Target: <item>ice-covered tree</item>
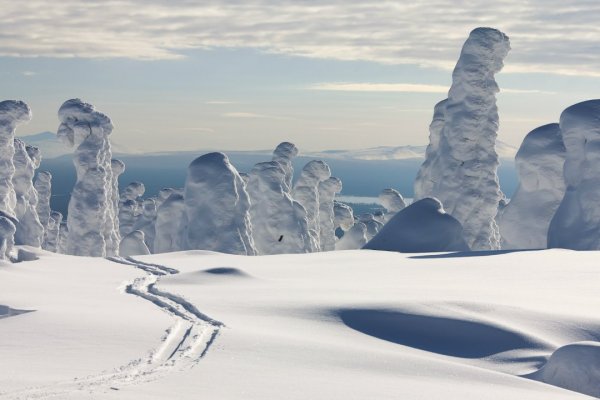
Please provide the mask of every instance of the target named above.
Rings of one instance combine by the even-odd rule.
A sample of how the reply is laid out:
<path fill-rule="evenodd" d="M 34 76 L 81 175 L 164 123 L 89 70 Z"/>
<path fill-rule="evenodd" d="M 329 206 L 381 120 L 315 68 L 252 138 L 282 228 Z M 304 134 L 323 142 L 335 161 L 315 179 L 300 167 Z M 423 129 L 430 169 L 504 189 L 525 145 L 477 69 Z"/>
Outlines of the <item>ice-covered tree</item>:
<path fill-rule="evenodd" d="M 52 176 L 50 172 L 46 171 L 39 171 L 34 182 L 34 187 L 38 195 L 38 202 L 36 208 L 39 220 L 46 231 L 51 211 L 50 201 L 51 197 L 51 188 Z"/>
<path fill-rule="evenodd" d="M 382 222 L 378 221 L 372 213 L 366 213 L 359 215 L 358 220 L 366 226 L 366 235 L 368 241 L 375 236 L 381 229 L 384 225 Z"/>
<path fill-rule="evenodd" d="M 142 211 L 141 215 L 138 217 L 134 226 L 134 231 L 140 231 L 144 233 L 144 239 L 148 248 L 152 253 L 154 248 L 155 232 L 155 226 L 157 215 L 157 209 L 155 201 L 152 197 L 144 200 L 141 207 Z"/>
<path fill-rule="evenodd" d="M 183 240 L 187 225 L 185 209 L 185 202 L 182 193 L 173 190 L 169 197 L 161 204 L 157 211 L 155 226 L 154 253 L 162 253 L 176 251 L 184 250 Z"/>
<path fill-rule="evenodd" d="M 202 249 L 234 254 L 255 255 L 256 251 L 253 240 L 249 214 L 250 202 L 241 177 L 226 155 L 218 152 L 206 154 L 195 159 L 189 166 L 184 191 L 185 212 L 187 221 L 187 226 L 184 243 L 185 249 Z"/>
<path fill-rule="evenodd" d="M 570 106 L 560 115 L 560 128 L 566 151 L 566 157 L 563 170 L 566 189 L 564 196 L 550 224 L 548 232 L 548 247 L 555 247 L 579 250 L 600 250 L 600 244 L 600 175 L 600 100 L 590 100 Z"/>
<path fill-rule="evenodd" d="M 0 260 L 12 261 L 13 255 L 14 241 L 14 237 L 16 230 L 14 222 L 15 220 L 3 212 L 0 212 Z"/>
<path fill-rule="evenodd" d="M 85 103 L 78 99 L 73 99 L 65 102 L 59 110 L 58 115 L 61 123 L 58 129 L 57 136 L 66 144 L 74 150 L 74 161 L 77 177 L 77 181 L 73 189 L 69 203 L 67 224 L 69 233 L 67 238 L 66 249 L 68 254 L 84 256 L 107 256 L 115 255 L 110 244 L 113 237 L 114 222 L 110 215 L 116 215 L 117 211 L 113 209 L 113 189 L 112 154 L 109 139 L 113 126 L 109 117 L 96 110 L 92 105 Z"/>
<path fill-rule="evenodd" d="M 356 222 L 350 229 L 346 231 L 342 237 L 336 243 L 335 250 L 353 250 L 362 248 L 368 241 L 367 236 L 367 228 L 365 224 L 361 222 Z"/>
<path fill-rule="evenodd" d="M 345 232 L 352 228 L 354 224 L 354 218 L 353 209 L 348 205 L 342 202 L 334 201 L 334 219 L 335 229 L 341 228 L 340 229 Z"/>
<path fill-rule="evenodd" d="M 563 176 L 563 169 L 566 153 L 559 124 L 553 123 L 536 128 L 526 136 L 515 157 L 515 162 L 519 179 L 519 185 L 509 203 L 500 210 L 497 219 L 502 241 L 502 249 L 537 249 L 546 247 L 549 224 L 560 204 L 565 192 L 565 184 Z"/>
<path fill-rule="evenodd" d="M 281 163 L 283 168 L 285 172 L 285 178 L 284 180 L 286 192 L 290 193 L 292 189 L 292 183 L 293 175 L 294 171 L 292 161 L 298 154 L 298 150 L 296 146 L 292 143 L 288 142 L 283 142 L 278 145 L 274 151 L 272 160 Z"/>
<path fill-rule="evenodd" d="M 342 188 L 342 181 L 336 177 L 332 177 L 320 182 L 318 187 L 319 191 L 319 217 L 320 231 L 319 235 L 321 251 L 331 251 L 335 250 L 336 237 L 335 234 L 335 223 L 334 200 L 336 194 L 341 192 Z"/>
<path fill-rule="evenodd" d="M 255 246 L 259 254 L 307 253 L 313 251 L 311 239 L 308 230 L 308 223 L 305 209 L 296 201 L 289 196 L 287 182 L 287 170 L 285 165 L 276 161 L 257 163 L 249 173 L 249 177 L 246 187 L 251 203 L 249 212 Z"/>
<path fill-rule="evenodd" d="M 43 246 L 44 249 L 50 251 L 55 252 L 59 252 L 60 229 L 61 227 L 63 217 L 61 213 L 56 211 L 52 211 L 50 216 L 46 230 L 45 239 Z"/>
<path fill-rule="evenodd" d="M 120 245 L 120 255 L 125 257 L 128 256 L 142 255 L 146 255 L 150 254 L 150 251 L 146 244 L 144 232 L 139 230 L 134 230 L 122 239 Z"/>
<path fill-rule="evenodd" d="M 427 152 L 425 162 L 418 176 L 415 186 L 415 198 L 434 197 L 441 201 L 445 210 L 462 224 L 466 241 L 472 250 L 498 249 L 501 244 L 495 219 L 501 194 L 497 177 L 498 157 L 495 146 L 499 120 L 495 94 L 499 91 L 494 75 L 503 68 L 503 60 L 510 49 L 508 37 L 500 31 L 490 28 L 478 28 L 473 30 L 464 45 L 453 73 L 453 81 L 446 102 L 437 105 L 430 133 L 431 145 Z M 439 133 L 439 143 L 435 143 Z"/>
<path fill-rule="evenodd" d="M 382 191 L 379 195 L 379 200 L 382 206 L 385 208 L 386 212 L 383 216 L 383 223 L 385 223 L 391 219 L 395 214 L 405 208 L 406 206 L 404 199 L 400 193 L 396 190 L 391 188 L 387 188 Z"/>

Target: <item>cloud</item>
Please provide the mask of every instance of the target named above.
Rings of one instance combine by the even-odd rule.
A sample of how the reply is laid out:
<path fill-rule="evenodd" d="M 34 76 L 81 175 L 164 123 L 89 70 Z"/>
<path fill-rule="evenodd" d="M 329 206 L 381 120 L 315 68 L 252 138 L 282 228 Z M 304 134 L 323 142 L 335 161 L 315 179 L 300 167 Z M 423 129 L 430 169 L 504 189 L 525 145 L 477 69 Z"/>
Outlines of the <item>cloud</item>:
<path fill-rule="evenodd" d="M 37 73 L 33 71 L 22 71 L 22 75 L 26 77 L 31 77 L 37 75 Z"/>
<path fill-rule="evenodd" d="M 205 101 L 205 104 L 210 105 L 226 105 L 237 104 L 237 103 L 232 101 L 216 100 L 208 100 L 210 101 Z"/>
<path fill-rule="evenodd" d="M 261 114 L 250 112 L 227 112 L 229 113 L 224 113 L 220 115 L 227 118 L 232 118 L 253 119 L 284 119 L 281 117 L 273 116 Z"/>
<path fill-rule="evenodd" d="M 0 12 L 0 55 L 20 57 L 70 57 L 103 58 L 119 57 L 145 60 L 182 58 L 188 49 L 224 47 L 249 47 L 272 53 L 339 60 L 363 60 L 389 64 L 414 64 L 451 70 L 457 58 L 459 50 L 469 31 L 478 26 L 494 26 L 511 36 L 513 50 L 506 61 L 506 72 L 524 72 L 600 76 L 600 2 L 589 0 L 529 0 L 500 0 L 492 2 L 485 0 L 427 0 L 404 2 L 365 0 L 296 2 L 291 0 L 250 0 L 242 2 L 229 0 L 198 2 L 187 0 L 65 0 L 48 5 L 47 0 L 30 0 L 26 2 L 3 2 Z"/>
<path fill-rule="evenodd" d="M 319 83 L 308 86 L 308 89 L 312 90 L 335 91 L 368 92 L 387 92 L 410 93 L 435 93 L 448 94 L 449 86 L 424 84 L 402 83 L 361 83 L 339 82 L 334 83 Z M 518 94 L 557 94 L 554 92 L 532 89 L 501 88 L 501 93 Z"/>

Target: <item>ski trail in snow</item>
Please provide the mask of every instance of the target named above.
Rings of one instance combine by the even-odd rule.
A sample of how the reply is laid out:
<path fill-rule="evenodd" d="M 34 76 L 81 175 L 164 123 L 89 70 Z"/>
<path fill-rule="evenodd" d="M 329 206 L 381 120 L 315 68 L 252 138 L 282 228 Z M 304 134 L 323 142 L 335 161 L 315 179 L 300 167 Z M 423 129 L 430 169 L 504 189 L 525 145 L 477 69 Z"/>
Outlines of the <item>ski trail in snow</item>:
<path fill-rule="evenodd" d="M 150 302 L 173 317 L 173 323 L 166 331 L 157 347 L 151 350 L 143 357 L 134 360 L 111 371 L 106 371 L 99 374 L 56 383 L 51 385 L 32 388 L 10 393 L 0 393 L 0 399 L 44 399 L 70 395 L 78 396 L 76 393 L 115 390 L 121 386 L 151 381 L 172 372 L 193 368 L 207 353 L 210 347 L 218 335 L 223 324 L 201 312 L 191 303 L 181 296 L 160 290 L 155 286 L 161 277 L 179 273 L 178 270 L 160 265 L 142 262 L 131 257 L 109 257 L 110 261 L 131 266 L 145 271 L 147 275 L 135 279 L 125 287 L 125 292 Z"/>

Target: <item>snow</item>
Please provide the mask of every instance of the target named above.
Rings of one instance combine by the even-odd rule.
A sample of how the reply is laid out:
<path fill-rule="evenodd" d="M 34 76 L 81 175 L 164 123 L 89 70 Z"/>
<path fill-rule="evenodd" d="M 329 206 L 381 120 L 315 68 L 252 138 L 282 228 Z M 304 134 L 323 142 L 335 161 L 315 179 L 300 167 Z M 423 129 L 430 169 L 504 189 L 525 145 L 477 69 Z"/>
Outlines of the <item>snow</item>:
<path fill-rule="evenodd" d="M 60 229 L 63 218 L 62 214 L 56 211 L 52 211 L 49 218 L 47 226 L 45 232 L 44 249 L 50 251 L 54 252 L 58 252 L 59 248 L 60 234 Z"/>
<path fill-rule="evenodd" d="M 348 231 L 354 224 L 354 220 L 353 209 L 348 205 L 344 203 L 338 201 L 334 201 L 334 221 L 335 229 L 339 228 L 344 231 Z"/>
<path fill-rule="evenodd" d="M 321 251 L 331 251 L 335 250 L 336 237 L 335 234 L 335 223 L 334 200 L 336 194 L 340 193 L 342 189 L 342 182 L 339 178 L 331 177 L 321 182 L 320 181 L 318 188 L 319 192 L 319 215 L 320 231 L 319 235 Z"/>
<path fill-rule="evenodd" d="M 382 228 L 384 224 L 378 220 L 374 214 L 369 213 L 366 213 L 359 215 L 358 220 L 365 225 L 366 229 L 366 236 L 367 240 L 371 240 Z"/>
<path fill-rule="evenodd" d="M 142 201 L 141 214 L 137 218 L 132 231 L 140 231 L 144 233 L 144 238 L 146 245 L 152 253 L 154 249 L 154 243 L 156 234 L 155 227 L 157 215 L 157 206 L 155 201 L 153 198 L 149 198 Z M 131 231 L 128 235 L 132 233 Z"/>
<path fill-rule="evenodd" d="M 0 261 L 7 260 L 11 260 L 13 256 L 14 241 L 14 237 L 16 230 L 14 219 L 4 213 L 0 212 Z"/>
<path fill-rule="evenodd" d="M 292 197 L 302 205 L 306 210 L 308 222 L 308 229 L 313 243 L 313 251 L 318 251 L 320 248 L 320 240 L 319 236 L 320 232 L 319 207 L 319 183 L 327 179 L 332 175 L 329 167 L 325 162 L 318 160 L 312 160 L 305 165 L 300 175 L 293 188 Z"/>
<path fill-rule="evenodd" d="M 120 245 L 120 256 L 124 257 L 128 256 L 141 255 L 145 255 L 150 254 L 150 250 L 145 242 L 145 235 L 143 231 L 139 230 L 134 230 L 122 239 Z"/>
<path fill-rule="evenodd" d="M 352 250 L 361 249 L 369 240 L 368 236 L 367 227 L 363 222 L 357 221 L 351 227 L 351 228 L 345 231 L 344 234 L 336 243 L 335 250 Z"/>
<path fill-rule="evenodd" d="M 306 211 L 299 203 L 290 197 L 288 183 L 286 182 L 288 170 L 285 165 L 277 161 L 257 163 L 250 172 L 246 187 L 251 203 L 249 212 L 252 229 L 252 234 L 257 252 L 262 255 L 290 253 L 306 253 L 312 251 L 313 247 L 309 233 Z"/>
<path fill-rule="evenodd" d="M 187 224 L 185 212 L 185 202 L 182 194 L 175 191 L 172 191 L 168 198 L 161 204 L 157 211 L 155 226 L 154 253 L 163 253 L 183 250 L 183 234 Z"/>
<path fill-rule="evenodd" d="M 387 211 L 384 217 L 384 222 L 388 222 L 395 214 L 405 208 L 406 204 L 402 195 L 396 190 L 391 188 L 387 188 L 382 191 L 379 195 L 379 200 L 381 204 Z"/>
<path fill-rule="evenodd" d="M 469 248 L 464 239 L 462 226 L 457 220 L 444 211 L 440 202 L 433 198 L 426 198 L 415 202 L 396 214 L 363 248 L 367 249 L 404 252 L 408 253 L 454 251 L 468 251 Z"/>
<path fill-rule="evenodd" d="M 292 188 L 293 170 L 292 160 L 297 156 L 299 151 L 297 147 L 293 143 L 287 142 L 281 142 L 276 148 L 273 152 L 273 156 L 272 160 L 281 163 L 282 166 L 285 172 L 285 191 L 290 193 Z"/>
<path fill-rule="evenodd" d="M 66 250 L 68 254 L 84 256 L 98 256 L 115 255 L 115 245 L 112 240 L 119 235 L 115 230 L 114 219 L 117 213 L 113 204 L 113 176 L 111 162 L 112 156 L 109 136 L 113 128 L 110 118 L 96 110 L 93 106 L 78 99 L 67 100 L 57 112 L 61 122 L 56 135 L 69 147 L 74 149 L 74 163 L 77 175 L 77 181 L 72 191 L 69 203 L 67 224 L 70 234 L 67 239 Z"/>
<path fill-rule="evenodd" d="M 549 224 L 564 196 L 565 190 L 565 184 L 563 176 L 563 167 L 565 160 L 565 149 L 559 124 L 553 123 L 536 128 L 526 136 L 516 156 L 515 161 L 519 178 L 519 186 L 507 205 L 500 211 L 497 218 L 500 234 L 502 238 L 502 249 L 535 249 L 546 248 Z"/>
<path fill-rule="evenodd" d="M 36 211 L 38 215 L 38 218 L 44 230 L 44 236 L 42 246 L 45 246 L 47 238 L 47 231 L 51 210 L 50 205 L 52 176 L 50 172 L 46 171 L 39 171 L 36 176 L 34 183 L 34 187 L 38 196 L 38 201 L 36 207 Z"/>
<path fill-rule="evenodd" d="M 415 184 L 416 198 L 435 197 L 441 201 L 445 210 L 463 224 L 465 239 L 469 247 L 475 250 L 497 249 L 501 244 L 495 220 L 499 202 L 502 197 L 499 186 L 497 172 L 499 161 L 495 146 L 499 120 L 495 94 L 500 90 L 493 76 L 502 69 L 504 59 L 510 49 L 508 37 L 498 30 L 489 28 L 478 28 L 472 31 L 464 45 L 453 73 L 453 82 L 448 94 L 447 101 L 436 106 L 430 133 L 431 147 L 428 151 L 427 158 Z"/>
<path fill-rule="evenodd" d="M 593 250 L 600 249 L 600 208 L 597 203 L 600 195 L 600 162 L 599 158 L 600 130 L 600 100 L 590 100 L 570 106 L 560 115 L 560 127 L 566 151 L 566 157 L 564 165 L 564 177 L 567 188 L 559 207 L 550 224 L 548 232 L 548 247 L 556 247 L 580 250 Z"/>
<path fill-rule="evenodd" d="M 187 226 L 184 238 L 184 248 L 190 250 L 196 249 L 217 251 L 234 254 L 255 255 L 256 251 L 253 240 L 249 214 L 250 202 L 241 177 L 226 155 L 218 152 L 206 154 L 195 159 L 189 166 L 184 191 L 184 198 Z"/>

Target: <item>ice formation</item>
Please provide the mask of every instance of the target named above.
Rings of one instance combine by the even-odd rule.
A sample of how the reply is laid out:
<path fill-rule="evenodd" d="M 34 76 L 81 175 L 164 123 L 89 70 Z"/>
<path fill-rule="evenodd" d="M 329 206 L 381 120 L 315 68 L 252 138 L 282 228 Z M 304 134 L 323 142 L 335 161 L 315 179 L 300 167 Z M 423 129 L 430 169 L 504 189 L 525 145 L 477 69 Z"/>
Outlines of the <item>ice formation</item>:
<path fill-rule="evenodd" d="M 292 197 L 300 203 L 305 209 L 307 213 L 308 225 L 308 229 L 317 251 L 320 249 L 320 229 L 319 208 L 320 204 L 319 199 L 319 183 L 327 179 L 331 176 L 331 172 L 329 166 L 321 160 L 313 160 L 305 165 L 293 189 L 293 193 Z"/>
<path fill-rule="evenodd" d="M 400 193 L 396 189 L 387 188 L 382 191 L 379 195 L 379 199 L 382 205 L 386 210 L 386 212 L 383 216 L 383 223 L 385 223 L 391 219 L 395 214 L 405 208 L 406 206 L 404 199 Z"/>
<path fill-rule="evenodd" d="M 188 223 L 184 240 L 185 249 L 201 249 L 234 254 L 255 255 L 256 251 L 253 241 L 252 232 L 249 215 L 250 201 L 242 179 L 225 154 L 216 152 L 206 154 L 195 159 L 189 166 L 184 191 L 185 212 Z"/>
<path fill-rule="evenodd" d="M 39 171 L 34 182 L 34 187 L 38 195 L 38 201 L 36 209 L 40 223 L 41 223 L 44 229 L 46 229 L 49 221 L 51 210 L 50 206 L 52 174 L 47 171 Z"/>
<path fill-rule="evenodd" d="M 140 182 L 135 181 L 128 184 L 123 191 L 120 196 L 121 201 L 124 202 L 128 200 L 137 200 L 143 196 L 145 192 L 145 185 Z"/>
<path fill-rule="evenodd" d="M 0 102 L 0 211 L 12 217 L 15 217 L 16 196 L 12 180 L 15 172 L 15 167 L 13 161 L 15 152 L 14 141 L 16 126 L 29 122 L 32 116 L 30 108 L 26 103 L 19 101 L 8 100 Z"/>
<path fill-rule="evenodd" d="M 431 252 L 454 251 L 469 251 L 469 247 L 464 239 L 462 226 L 455 218 L 444 212 L 441 202 L 434 198 L 425 198 L 414 203 L 399 212 L 381 229 L 377 235 L 366 244 L 363 248 L 367 249 L 403 252 Z"/>
<path fill-rule="evenodd" d="M 495 219 L 501 194 L 497 177 L 498 157 L 495 146 L 499 120 L 495 96 L 499 89 L 493 77 L 503 66 L 503 60 L 510 49 L 508 37 L 498 30 L 489 28 L 474 29 L 465 43 L 453 73 L 453 82 L 446 102 L 437 104 L 430 132 L 431 144 L 426 155 L 426 159 L 415 184 L 416 199 L 433 196 L 441 201 L 445 210 L 462 224 L 466 241 L 473 250 L 498 249 L 500 245 L 499 234 Z"/>
<path fill-rule="evenodd" d="M 40 223 L 37 212 L 38 195 L 33 184 L 33 178 L 36 170 L 39 166 L 41 161 L 41 155 L 39 151 L 36 147 L 29 146 L 19 139 L 14 138 L 14 145 L 15 151 L 13 161 L 15 171 L 12 181 L 15 192 L 16 204 L 14 211 L 17 222 L 16 224 L 15 244 L 20 245 L 27 245 L 35 247 L 41 247 L 43 241 L 44 231 L 43 225 Z"/>
<path fill-rule="evenodd" d="M 334 219 L 335 229 L 341 228 L 345 232 L 352 228 L 354 224 L 354 220 L 353 209 L 347 204 L 336 201 L 334 201 Z"/>
<path fill-rule="evenodd" d="M 119 232 L 121 237 L 125 237 L 135 229 L 135 225 L 142 212 L 141 208 L 142 204 L 141 196 L 145 193 L 145 187 L 143 183 L 135 181 L 128 184 L 120 195 L 118 212 L 119 224 Z"/>
<path fill-rule="evenodd" d="M 342 188 L 342 181 L 336 177 L 331 177 L 319 183 L 319 212 L 320 232 L 319 236 L 320 240 L 320 247 L 321 251 L 331 251 L 335 250 L 336 237 L 335 234 L 335 222 L 334 199 L 336 194 L 341 192 Z"/>
<path fill-rule="evenodd" d="M 282 163 L 275 161 L 257 163 L 249 174 L 249 179 L 246 187 L 251 203 L 249 211 L 253 237 L 257 252 L 261 255 L 292 253 L 305 253 L 315 251 L 308 230 L 308 223 L 305 209 L 296 201 L 290 197 L 286 181 L 287 177 L 286 167 Z"/>
<path fill-rule="evenodd" d="M 66 223 L 67 222 L 62 222 L 59 227 L 59 233 L 57 247 L 56 252 L 62 254 L 67 254 L 67 242 L 69 234 L 68 227 Z"/>
<path fill-rule="evenodd" d="M 14 237 L 16 230 L 16 228 L 12 218 L 3 212 L 0 212 L 0 260 L 11 260 L 14 244 Z"/>
<path fill-rule="evenodd" d="M 570 344 L 558 348 L 550 357 L 542 369 L 529 376 L 534 379 L 553 385 L 592 396 L 597 398 L 600 397 L 600 364 L 600 342 L 590 341 L 583 341 Z"/>
<path fill-rule="evenodd" d="M 155 232 L 155 224 L 157 216 L 157 209 L 155 201 L 152 197 L 144 200 L 141 207 L 142 213 L 137 219 L 134 225 L 134 231 L 139 231 L 143 232 L 147 247 L 148 247 L 152 253 L 154 248 Z"/>
<path fill-rule="evenodd" d="M 362 248 L 368 242 L 367 235 L 367 228 L 365 224 L 361 222 L 356 222 L 350 229 L 346 231 L 342 237 L 336 242 L 335 249 L 338 250 L 353 250 Z"/>
<path fill-rule="evenodd" d="M 115 254 L 111 242 L 115 236 L 114 230 L 114 220 L 110 217 L 116 215 L 117 210 L 113 209 L 113 175 L 111 162 L 112 156 L 109 136 L 113 128 L 110 118 L 96 110 L 92 105 L 85 103 L 78 99 L 73 99 L 65 102 L 59 110 L 58 115 L 61 122 L 56 135 L 70 147 L 74 148 L 74 163 L 77 175 L 77 181 L 73 189 L 69 203 L 67 224 L 69 232 L 66 245 L 66 252 L 71 255 L 90 256 L 110 256 Z"/>
<path fill-rule="evenodd" d="M 292 189 L 293 169 L 292 161 L 298 154 L 298 150 L 296 146 L 292 143 L 288 142 L 283 142 L 278 145 L 274 151 L 272 160 L 281 163 L 283 168 L 285 172 L 285 178 L 284 180 L 286 192 L 290 193 Z"/>
<path fill-rule="evenodd" d="M 185 202 L 182 194 L 173 190 L 170 195 L 160 206 L 157 211 L 155 226 L 154 253 L 162 253 L 184 250 L 183 241 L 183 235 L 187 227 L 185 209 Z"/>
<path fill-rule="evenodd" d="M 566 186 L 566 192 L 550 224 L 548 232 L 548 247 L 557 247 L 578 250 L 600 250 L 600 209 L 598 201 L 600 197 L 600 100 L 590 100 L 570 106 L 560 115 L 560 128 L 566 151 L 566 157 L 563 170 Z"/>
<path fill-rule="evenodd" d="M 108 215 L 109 220 L 106 226 L 107 248 L 107 254 L 119 254 L 119 246 L 121 241 L 119 217 L 120 204 L 119 185 L 119 176 L 123 174 L 125 170 L 125 164 L 123 161 L 116 159 L 111 159 L 111 166 L 112 175 L 111 180 L 111 187 L 112 187 L 110 200 L 111 204 Z"/>
<path fill-rule="evenodd" d="M 120 255 L 124 257 L 138 255 L 146 255 L 150 254 L 150 251 L 146 244 L 144 232 L 139 230 L 134 230 L 122 239 L 120 245 Z"/>
<path fill-rule="evenodd" d="M 499 210 L 497 219 L 501 237 L 503 249 L 535 249 L 546 248 L 549 224 L 565 194 L 565 185 L 563 175 L 563 167 L 565 159 L 565 149 L 559 124 L 553 123 L 536 128 L 526 136 L 515 158 L 515 162 L 519 178 L 519 186 L 508 204 Z"/>
<path fill-rule="evenodd" d="M 370 213 L 365 213 L 358 217 L 359 221 L 366 226 L 366 234 L 367 240 L 371 240 L 381 229 L 385 225 L 381 222 L 376 219 L 374 214 Z"/>
<path fill-rule="evenodd" d="M 58 252 L 59 250 L 60 230 L 63 217 L 61 213 L 56 211 L 52 211 L 50 215 L 49 219 L 45 233 L 45 239 L 42 247 L 46 250 L 54 252 Z"/>

